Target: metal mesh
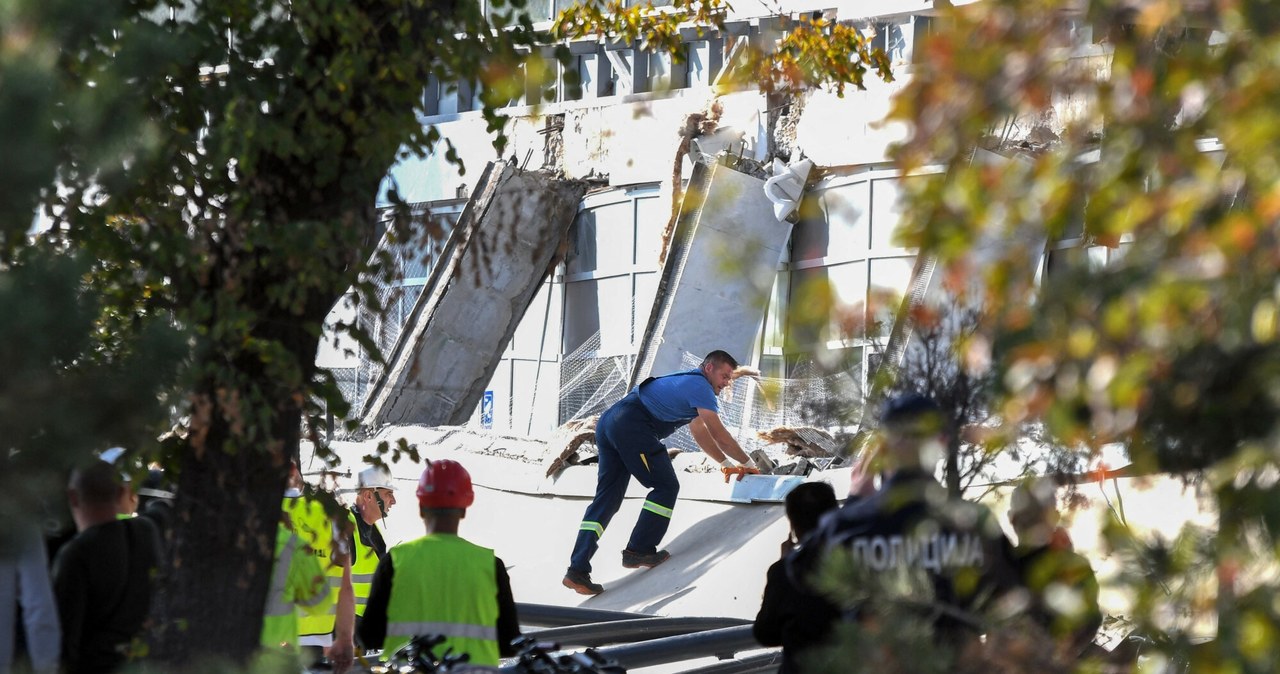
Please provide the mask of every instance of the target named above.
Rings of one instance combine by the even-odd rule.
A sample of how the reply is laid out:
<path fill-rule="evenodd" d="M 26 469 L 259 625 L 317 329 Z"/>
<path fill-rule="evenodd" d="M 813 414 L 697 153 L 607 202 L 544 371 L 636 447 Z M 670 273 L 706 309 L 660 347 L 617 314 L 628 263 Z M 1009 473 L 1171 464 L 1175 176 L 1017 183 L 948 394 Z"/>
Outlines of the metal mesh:
<path fill-rule="evenodd" d="M 361 301 L 355 313 L 355 320 L 379 348 L 384 358 L 392 357 L 440 253 L 441 238 L 451 231 L 458 216 L 457 204 L 451 200 L 442 206 L 434 202 L 410 204 L 408 217 L 423 224 L 414 233 L 421 236 L 411 241 L 396 241 L 385 235 L 374 255 L 386 255 L 389 274 L 373 281 L 373 301 Z M 360 345 L 356 367 L 332 369 L 345 398 L 349 402 L 354 413 L 360 413 L 373 386 L 384 373 L 384 363 Z M 390 230 L 390 219 L 395 216 L 391 209 L 385 209 L 382 215 L 384 230 Z"/>
<path fill-rule="evenodd" d="M 573 352 L 564 356 L 560 362 L 559 423 L 598 415 L 626 394 L 626 388 L 635 359 L 633 354 L 610 356 L 597 356 L 601 343 L 601 333 L 597 332 Z"/>

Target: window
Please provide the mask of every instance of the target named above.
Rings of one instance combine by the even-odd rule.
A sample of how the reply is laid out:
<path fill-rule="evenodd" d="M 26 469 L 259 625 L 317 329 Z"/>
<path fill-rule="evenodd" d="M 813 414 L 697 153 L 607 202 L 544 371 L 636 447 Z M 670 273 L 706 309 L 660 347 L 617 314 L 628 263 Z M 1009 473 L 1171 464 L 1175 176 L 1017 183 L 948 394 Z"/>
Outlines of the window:
<path fill-rule="evenodd" d="M 618 189 L 591 196 L 586 200 L 571 231 L 572 243 L 566 262 L 563 353 L 572 353 L 599 333 L 599 352 L 603 355 L 633 354 L 643 333 L 654 298 L 658 279 L 658 253 L 668 216 L 657 197 L 657 185 Z"/>

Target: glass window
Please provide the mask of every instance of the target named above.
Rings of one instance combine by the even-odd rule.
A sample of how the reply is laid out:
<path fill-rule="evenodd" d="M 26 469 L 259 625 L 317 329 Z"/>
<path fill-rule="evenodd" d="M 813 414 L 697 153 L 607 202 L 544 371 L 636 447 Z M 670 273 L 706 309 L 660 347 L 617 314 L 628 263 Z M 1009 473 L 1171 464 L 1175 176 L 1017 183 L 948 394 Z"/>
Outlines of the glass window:
<path fill-rule="evenodd" d="M 900 199 L 901 195 L 901 187 L 897 178 L 873 180 L 871 188 L 871 249 L 898 248 L 894 235 L 897 228 L 900 223 L 902 210 Z"/>
<path fill-rule="evenodd" d="M 833 303 L 827 340 L 847 340 L 864 338 L 866 331 L 865 327 L 867 298 L 867 262 L 860 261 L 828 267 L 828 274 L 833 294 Z"/>
<path fill-rule="evenodd" d="M 827 257 L 830 244 L 830 234 L 822 201 L 821 194 L 810 194 L 805 196 L 801 203 L 799 220 L 793 228 L 791 236 L 791 261 L 796 262 L 821 259 Z"/>
<path fill-rule="evenodd" d="M 823 192 L 821 199 L 828 227 L 829 249 L 828 255 L 844 259 L 852 257 L 864 257 L 869 244 L 871 213 L 870 184 L 866 182 L 859 182 L 829 189 Z"/>
<path fill-rule="evenodd" d="M 595 212 L 591 210 L 582 210 L 577 215 L 570 231 L 571 246 L 566 258 L 566 274 L 575 274 L 592 271 L 597 268 L 596 253 L 596 233 L 597 225 Z"/>
<path fill-rule="evenodd" d="M 891 64 L 896 65 L 905 64 L 910 62 L 912 51 L 913 27 L 907 24 L 891 23 L 885 25 L 885 52 Z"/>
<path fill-rule="evenodd" d="M 720 43 L 706 40 L 688 42 L 687 49 L 687 84 L 692 87 L 709 86 L 716 75 L 713 68 L 711 51 L 713 43 L 717 45 Z"/>
<path fill-rule="evenodd" d="M 683 54 L 683 60 L 677 63 L 672 55 L 661 51 L 649 52 L 647 58 L 647 91 L 666 91 L 688 87 L 688 73 L 690 50 L 689 45 L 684 45 L 680 49 Z"/>
<path fill-rule="evenodd" d="M 596 207 L 580 212 L 574 226 L 573 237 L 573 251 L 567 263 L 567 273 L 574 274 L 599 270 L 616 270 L 630 267 L 634 256 L 633 206 L 631 200 L 627 200 Z"/>
<path fill-rule="evenodd" d="M 887 335 L 891 329 L 902 299 L 910 286 L 915 260 L 914 256 L 876 259 L 871 261 L 868 298 L 870 319 L 878 322 L 882 335 Z"/>
<path fill-rule="evenodd" d="M 594 280 L 565 283 L 565 309 L 562 353 L 570 353 L 576 350 L 595 335 L 600 329 L 598 286 Z"/>
<path fill-rule="evenodd" d="M 825 343 L 834 299 L 828 275 L 828 267 L 795 270 L 792 274 L 786 314 L 787 338 L 786 349 L 804 351 Z"/>
<path fill-rule="evenodd" d="M 442 115 L 450 115 L 458 113 L 460 111 L 458 87 L 454 86 L 442 86 L 438 88 L 437 107 L 435 113 Z"/>
<path fill-rule="evenodd" d="M 629 299 L 633 284 L 629 275 L 608 278 L 574 282 L 566 284 L 566 298 L 564 352 L 571 352 L 599 331 L 601 344 L 600 351 L 605 354 L 630 353 L 632 327 L 631 302 L 618 299 Z"/>
<path fill-rule="evenodd" d="M 576 91 L 566 83 L 561 87 L 563 100 L 575 100 L 595 98 L 596 94 L 597 73 L 596 66 L 597 54 L 584 54 L 571 57 L 571 66 L 576 73 L 579 81 L 579 86 Z"/>

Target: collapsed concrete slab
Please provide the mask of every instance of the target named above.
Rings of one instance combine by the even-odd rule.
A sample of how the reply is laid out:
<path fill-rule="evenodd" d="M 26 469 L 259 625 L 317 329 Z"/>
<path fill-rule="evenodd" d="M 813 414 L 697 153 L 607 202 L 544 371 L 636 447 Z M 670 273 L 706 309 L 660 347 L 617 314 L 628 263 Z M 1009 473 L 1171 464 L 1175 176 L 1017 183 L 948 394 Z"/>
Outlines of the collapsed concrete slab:
<path fill-rule="evenodd" d="M 452 425 L 463 424 L 474 411 L 528 305 L 551 269 L 575 216 L 586 187 L 584 182 L 559 180 L 500 162 L 488 164 L 412 311 L 395 349 L 387 355 L 388 365 L 366 399 L 360 422 L 367 428 L 398 423 Z"/>
<path fill-rule="evenodd" d="M 684 352 L 700 356 L 714 349 L 724 349 L 742 361 L 749 359 L 767 311 L 768 299 L 793 226 L 774 217 L 773 204 L 765 195 L 764 181 L 721 164 L 707 165 L 698 163 L 681 206 L 671 249 L 664 263 L 658 289 L 632 376 L 632 387 L 649 375 L 661 375 L 681 369 Z"/>

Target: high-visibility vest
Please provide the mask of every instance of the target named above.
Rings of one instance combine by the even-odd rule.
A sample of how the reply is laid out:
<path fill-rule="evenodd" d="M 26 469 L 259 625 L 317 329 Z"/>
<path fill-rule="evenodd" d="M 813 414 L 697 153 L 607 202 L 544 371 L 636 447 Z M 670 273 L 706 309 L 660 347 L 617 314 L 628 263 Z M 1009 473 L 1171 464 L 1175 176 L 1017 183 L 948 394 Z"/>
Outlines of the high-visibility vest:
<path fill-rule="evenodd" d="M 389 549 L 394 571 L 387 612 L 387 634 L 384 643 L 384 658 L 415 636 L 429 634 L 442 635 L 447 639 L 435 649 L 438 655 L 448 649 L 471 656 L 468 665 L 496 668 L 499 663 L 497 624 L 499 609 L 497 599 L 496 561 L 493 551 L 449 534 L 431 534 Z"/>
<path fill-rule="evenodd" d="M 380 559 L 375 550 L 362 542 L 356 522 L 356 513 L 348 510 L 348 517 L 353 527 L 353 533 L 354 545 L 351 570 L 351 577 L 355 602 L 355 615 L 363 616 L 370 591 L 372 580 Z M 339 567 L 336 572 L 340 581 L 342 571 Z"/>
<path fill-rule="evenodd" d="M 260 644 L 266 647 L 292 650 L 297 647 L 299 635 L 299 607 L 313 608 L 325 599 L 326 589 L 320 565 L 307 546 L 292 532 L 281 524 L 278 528 L 270 587 L 264 611 Z"/>
<path fill-rule="evenodd" d="M 322 503 L 303 497 L 286 497 L 283 502 L 283 510 L 289 514 L 295 532 L 309 547 L 326 576 L 331 591 L 324 593 L 322 602 L 315 607 L 313 612 L 305 613 L 299 617 L 299 632 L 301 636 L 330 635 L 334 629 L 338 590 L 341 583 L 342 567 L 332 564 L 333 528 L 332 520 L 325 512 Z M 337 573 L 336 579 L 331 575 L 335 569 Z"/>

